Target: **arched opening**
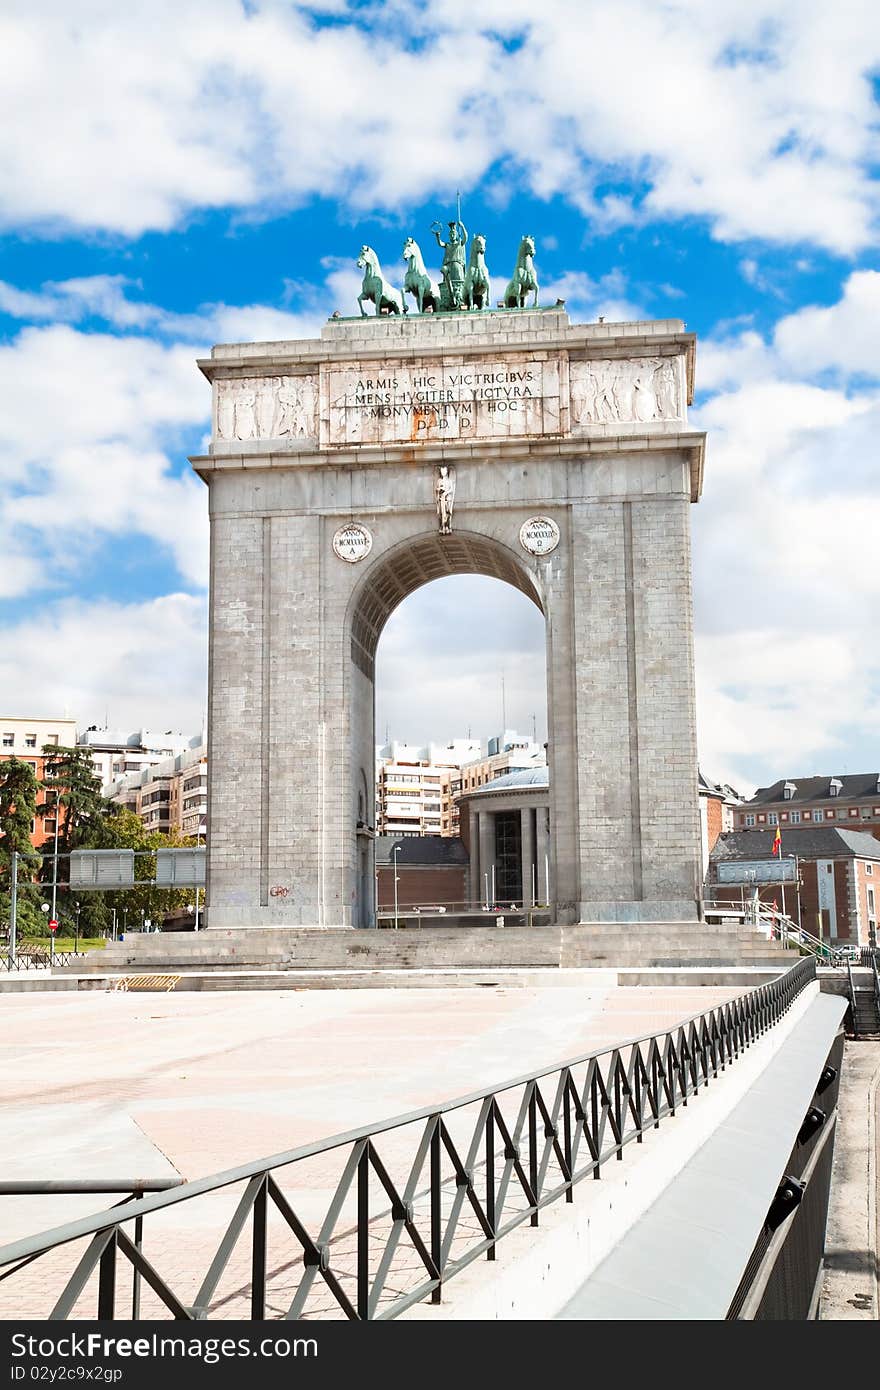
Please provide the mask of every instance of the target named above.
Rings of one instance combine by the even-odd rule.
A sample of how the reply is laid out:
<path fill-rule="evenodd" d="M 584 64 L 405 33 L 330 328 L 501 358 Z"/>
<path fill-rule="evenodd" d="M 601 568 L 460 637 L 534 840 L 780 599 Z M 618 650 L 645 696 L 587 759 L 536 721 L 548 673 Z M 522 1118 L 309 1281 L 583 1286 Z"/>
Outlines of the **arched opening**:
<path fill-rule="evenodd" d="M 546 741 L 547 633 L 538 575 L 504 545 L 491 538 L 461 531 L 450 535 L 424 534 L 385 553 L 363 577 L 350 609 L 351 764 L 357 803 L 353 808 L 355 875 L 352 921 L 362 927 L 377 923 L 376 837 L 386 849 L 388 837 L 404 828 L 404 839 L 419 839 L 424 848 L 409 843 L 406 858 L 426 872 L 410 874 L 405 897 L 480 908 L 483 871 L 478 868 L 479 846 L 470 842 L 482 836 L 482 859 L 495 858 L 495 824 L 491 818 L 492 848 L 487 850 L 486 826 L 472 816 L 459 825 L 457 792 L 462 776 L 438 774 L 425 763 L 486 762 L 486 739 L 500 735 L 497 752 L 502 762 L 505 727 L 522 735 L 530 749 L 507 754 L 512 767 Z M 414 765 L 405 780 L 417 787 L 389 789 L 410 819 L 376 816 L 375 749 L 386 742 L 385 733 Z M 377 651 L 392 614 L 391 633 L 410 653 L 390 674 L 397 698 L 377 713 Z M 504 887 L 512 884 L 509 825 L 498 821 L 506 836 Z M 517 898 L 537 872 L 530 863 L 518 876 Z M 359 810 L 366 784 L 371 825 L 365 827 Z M 431 872 L 431 860 L 458 872 Z M 471 760 L 463 745 L 477 746 Z M 436 802 L 431 784 L 441 784 Z M 455 577 L 457 584 L 434 584 Z M 444 839 L 443 847 L 425 840 Z M 480 782 L 490 774 L 482 767 Z"/>

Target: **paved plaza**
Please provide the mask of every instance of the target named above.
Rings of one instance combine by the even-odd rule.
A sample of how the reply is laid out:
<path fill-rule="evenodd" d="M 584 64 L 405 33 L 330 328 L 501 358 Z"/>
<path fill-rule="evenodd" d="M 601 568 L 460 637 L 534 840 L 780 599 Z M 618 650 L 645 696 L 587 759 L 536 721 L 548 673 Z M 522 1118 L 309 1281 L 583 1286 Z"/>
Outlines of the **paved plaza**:
<path fill-rule="evenodd" d="M 617 988 L 603 972 L 594 972 L 595 983 L 576 988 L 472 988 L 188 994 L 85 992 L 56 995 L 23 994 L 4 997 L 0 1032 L 6 1179 L 202 1176 L 467 1093 L 626 1039 L 659 1031 L 741 991 L 733 988 Z M 231 1189 L 150 1218 L 144 1248 L 166 1276 L 197 1288 L 240 1190 Z M 71 1244 L 0 1285 L 0 1316 L 46 1316 L 50 1309 L 48 1288 L 73 1266 L 83 1246 Z M 2 1197 L 2 1244 L 104 1207 L 112 1198 L 58 1197 Z M 317 1226 L 326 1208 L 336 1171 L 326 1155 L 284 1185 L 298 1212 Z M 247 1249 L 233 1263 L 225 1316 L 242 1316 L 247 1275 Z M 388 1163 L 409 1160 L 403 1136 L 381 1150 Z M 160 1311 L 147 1290 L 143 1312 Z M 291 1248 L 288 1263 L 299 1274 L 303 1266 Z M 76 1311 L 93 1316 L 94 1301 Z"/>

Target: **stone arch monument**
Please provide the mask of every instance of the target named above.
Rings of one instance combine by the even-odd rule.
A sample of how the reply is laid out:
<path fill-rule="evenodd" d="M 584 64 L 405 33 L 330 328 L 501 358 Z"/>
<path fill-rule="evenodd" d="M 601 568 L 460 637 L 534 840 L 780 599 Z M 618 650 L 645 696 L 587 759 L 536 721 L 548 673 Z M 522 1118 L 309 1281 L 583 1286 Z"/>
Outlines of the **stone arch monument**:
<path fill-rule="evenodd" d="M 558 922 L 689 920 L 699 912 L 700 862 L 693 669 L 689 510 L 701 488 L 704 436 L 687 428 L 696 341 L 679 320 L 573 326 L 561 308 L 331 320 L 316 340 L 216 347 L 200 367 L 213 385 L 213 437 L 209 455 L 191 460 L 209 487 L 211 532 L 208 927 L 373 926 L 374 661 L 377 642 L 390 612 L 417 587 L 450 573 L 496 576 L 525 592 L 546 618 L 552 880 Z M 458 627 L 462 645 L 478 640 L 462 614 Z"/>

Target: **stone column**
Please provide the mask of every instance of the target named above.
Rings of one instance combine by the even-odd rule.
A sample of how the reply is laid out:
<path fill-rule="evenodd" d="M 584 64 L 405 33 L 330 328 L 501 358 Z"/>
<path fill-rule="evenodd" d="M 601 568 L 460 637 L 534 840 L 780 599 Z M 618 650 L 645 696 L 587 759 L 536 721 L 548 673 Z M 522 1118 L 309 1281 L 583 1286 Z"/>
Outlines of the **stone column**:
<path fill-rule="evenodd" d="M 478 825 L 479 815 L 472 805 L 468 810 L 469 824 L 469 891 L 470 903 L 471 907 L 477 907 L 482 900 L 481 883 L 480 850 Z"/>
<path fill-rule="evenodd" d="M 533 828 L 533 808 L 529 806 L 521 809 L 521 863 L 523 907 L 527 909 L 534 905 L 532 864 L 534 857 L 535 839 Z"/>
<path fill-rule="evenodd" d="M 485 895 L 486 891 L 485 885 L 488 881 L 488 893 L 491 905 L 492 895 L 492 872 L 495 861 L 495 822 L 494 813 L 487 811 L 480 811 L 478 816 L 479 826 L 479 864 L 481 897 Z M 488 879 L 483 878 L 487 875 Z"/>
<path fill-rule="evenodd" d="M 547 882 L 549 875 L 550 847 L 549 838 L 549 808 L 539 806 L 536 810 L 536 858 L 537 880 L 537 900 L 542 903 L 546 901 L 548 896 L 552 896 L 552 878 L 550 882 L 550 892 L 547 891 Z"/>

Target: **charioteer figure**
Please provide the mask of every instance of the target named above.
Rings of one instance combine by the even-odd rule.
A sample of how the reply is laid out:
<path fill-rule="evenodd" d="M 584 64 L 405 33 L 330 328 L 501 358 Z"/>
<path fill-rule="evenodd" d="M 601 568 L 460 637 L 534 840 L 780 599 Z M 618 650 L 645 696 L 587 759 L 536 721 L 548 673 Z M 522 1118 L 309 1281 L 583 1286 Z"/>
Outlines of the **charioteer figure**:
<path fill-rule="evenodd" d="M 460 310 L 463 304 L 466 273 L 466 245 L 468 234 L 464 224 L 459 220 L 449 221 L 449 237 L 447 241 L 442 240 L 441 235 L 442 223 L 436 222 L 432 223 L 431 230 L 444 254 L 441 273 L 442 277 L 440 287 L 440 311 Z"/>

